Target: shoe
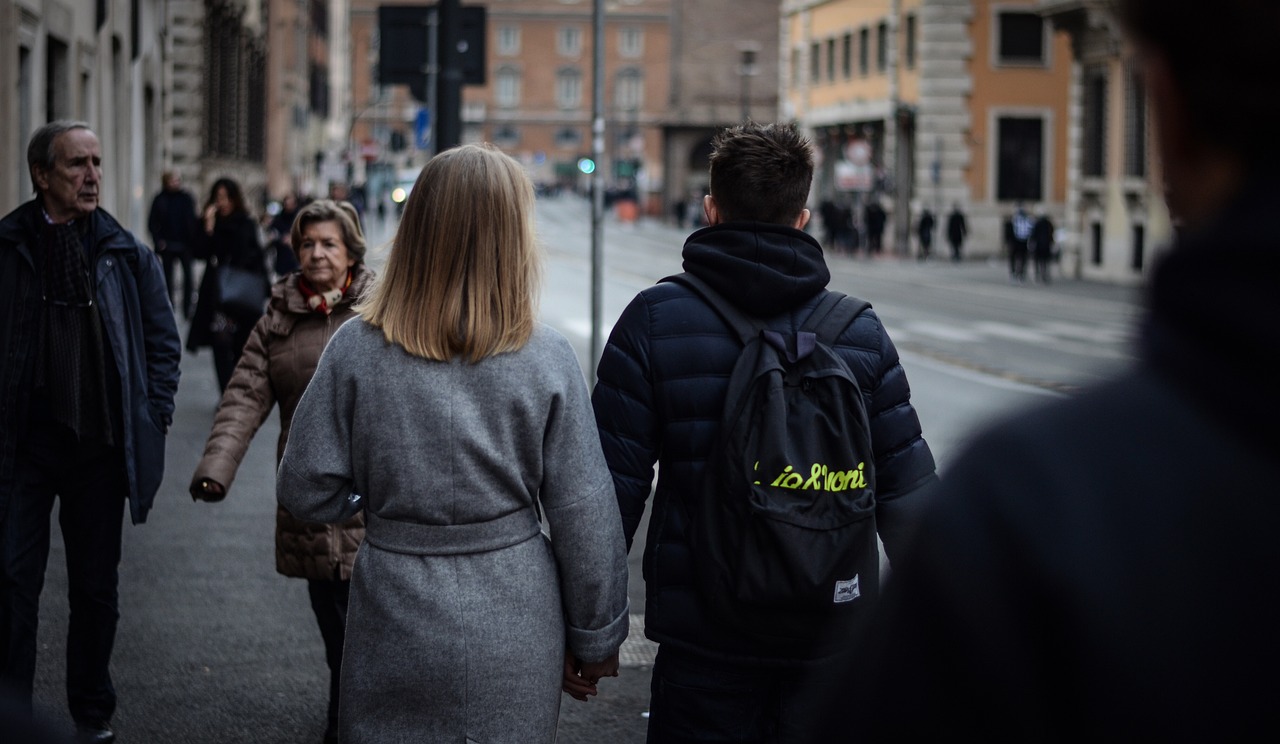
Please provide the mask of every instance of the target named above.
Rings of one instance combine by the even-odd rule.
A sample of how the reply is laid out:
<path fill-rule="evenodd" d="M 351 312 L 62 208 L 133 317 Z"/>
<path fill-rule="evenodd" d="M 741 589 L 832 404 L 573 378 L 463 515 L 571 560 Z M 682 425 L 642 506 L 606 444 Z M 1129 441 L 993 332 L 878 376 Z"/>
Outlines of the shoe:
<path fill-rule="evenodd" d="M 76 735 L 74 741 L 78 744 L 104 744 L 115 741 L 115 735 L 107 722 L 81 722 L 76 724 Z"/>

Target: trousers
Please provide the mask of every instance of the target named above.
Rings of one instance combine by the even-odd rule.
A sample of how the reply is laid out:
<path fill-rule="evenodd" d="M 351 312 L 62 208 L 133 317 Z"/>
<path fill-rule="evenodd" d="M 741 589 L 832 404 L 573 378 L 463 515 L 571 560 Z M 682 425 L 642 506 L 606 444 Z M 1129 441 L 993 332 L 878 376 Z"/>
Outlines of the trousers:
<path fill-rule="evenodd" d="M 319 579 L 308 579 L 309 599 L 321 633 L 325 649 L 327 664 L 330 670 L 330 682 L 328 712 L 328 720 L 331 726 L 336 728 L 339 710 L 339 696 L 341 669 L 345 636 L 345 628 L 351 581 L 338 579 L 327 580 Z"/>
<path fill-rule="evenodd" d="M 35 422 L 21 442 L 0 530 L 0 677 L 21 705 L 30 708 L 36 665 L 39 602 L 50 549 L 50 519 L 55 501 L 59 502 L 58 521 L 65 547 L 70 615 L 66 651 L 66 692 L 71 716 L 78 722 L 109 722 L 116 708 L 116 696 L 109 670 L 118 621 L 118 566 L 121 558 L 122 522 L 128 487 L 123 450 L 95 440 L 77 440 L 71 430 L 56 424 Z"/>
<path fill-rule="evenodd" d="M 824 697 L 818 694 L 831 671 L 824 664 L 813 664 L 790 667 L 761 666 L 733 663 L 661 645 L 652 672 L 648 744 L 810 744 L 814 723 L 822 712 L 816 707 Z"/>

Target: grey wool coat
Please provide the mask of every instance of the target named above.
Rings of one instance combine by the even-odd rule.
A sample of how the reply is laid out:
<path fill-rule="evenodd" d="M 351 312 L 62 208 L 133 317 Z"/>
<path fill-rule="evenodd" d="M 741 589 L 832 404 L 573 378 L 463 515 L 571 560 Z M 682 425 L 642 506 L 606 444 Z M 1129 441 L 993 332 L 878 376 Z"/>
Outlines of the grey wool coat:
<path fill-rule="evenodd" d="M 554 742 L 565 646 L 583 661 L 599 661 L 617 652 L 628 630 L 627 570 L 620 518 L 580 367 L 567 339 L 540 323 L 524 348 L 471 363 L 424 360 L 387 341 L 380 330 L 356 318 L 333 336 L 299 405 L 278 474 L 279 502 L 299 518 L 335 523 L 364 508 L 367 530 L 353 572 L 341 688 L 340 735 L 345 744 L 380 742 Z M 543 511 L 551 536 L 543 533 L 535 508 Z"/>

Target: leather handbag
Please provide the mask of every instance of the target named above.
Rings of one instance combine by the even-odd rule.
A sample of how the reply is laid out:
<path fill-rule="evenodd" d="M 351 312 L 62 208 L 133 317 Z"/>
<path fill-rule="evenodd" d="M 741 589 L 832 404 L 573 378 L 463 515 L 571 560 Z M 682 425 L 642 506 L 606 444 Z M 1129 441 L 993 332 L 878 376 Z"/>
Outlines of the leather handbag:
<path fill-rule="evenodd" d="M 217 276 L 219 287 L 219 309 L 229 315 L 247 316 L 252 315 L 260 315 L 264 310 L 270 289 L 265 276 L 251 270 L 230 265 L 222 265 L 217 268 Z"/>

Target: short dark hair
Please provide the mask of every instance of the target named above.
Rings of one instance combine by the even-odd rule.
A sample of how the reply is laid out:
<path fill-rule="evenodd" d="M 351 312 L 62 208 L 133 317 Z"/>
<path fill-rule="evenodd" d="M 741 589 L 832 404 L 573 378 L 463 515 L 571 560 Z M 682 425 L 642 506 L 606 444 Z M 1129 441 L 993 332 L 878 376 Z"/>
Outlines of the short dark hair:
<path fill-rule="evenodd" d="M 1159 52 L 1167 61 L 1178 86 L 1185 97 L 1193 130 L 1214 146 L 1242 155 L 1246 165 L 1268 167 L 1280 162 L 1280 139 L 1275 136 L 1275 125 L 1280 119 L 1280 97 L 1273 94 L 1275 83 L 1280 76 L 1280 44 L 1275 43 L 1280 24 L 1280 3 L 1275 0 L 1217 0 L 1208 6 L 1201 0 L 1117 0 L 1115 10 L 1132 39 Z"/>
<path fill-rule="evenodd" d="M 37 167 L 48 172 L 55 164 L 55 156 L 53 144 L 58 137 L 67 132 L 78 129 L 92 130 L 88 123 L 81 121 L 61 119 L 49 122 L 36 130 L 33 134 L 27 148 L 27 161 L 34 188 L 39 191 L 35 184 L 34 172 Z"/>
<path fill-rule="evenodd" d="M 710 191 L 723 221 L 753 221 L 791 225 L 805 208 L 813 175 L 813 157 L 811 145 L 792 123 L 759 124 L 748 122 L 720 131 L 713 140 L 713 149 L 710 159 Z"/>

